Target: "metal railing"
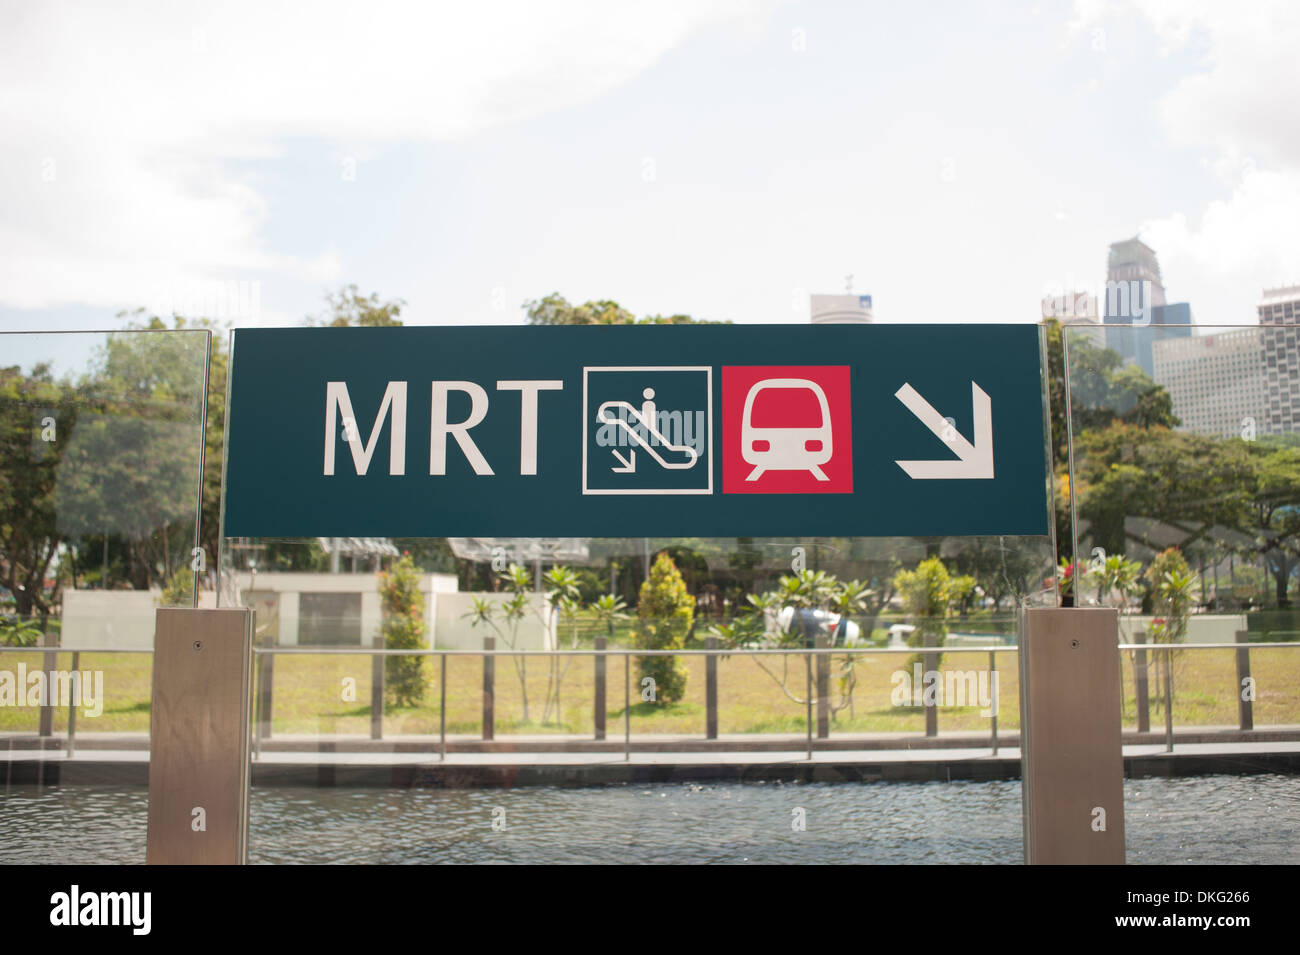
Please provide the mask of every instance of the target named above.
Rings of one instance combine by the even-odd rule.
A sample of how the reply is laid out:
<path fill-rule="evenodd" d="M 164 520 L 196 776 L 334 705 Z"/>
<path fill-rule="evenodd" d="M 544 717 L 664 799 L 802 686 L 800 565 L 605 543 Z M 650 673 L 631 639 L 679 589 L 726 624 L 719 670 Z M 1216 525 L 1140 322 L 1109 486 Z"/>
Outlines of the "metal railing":
<path fill-rule="evenodd" d="M 815 696 L 812 691 L 814 668 L 827 673 L 829 668 L 813 667 L 813 660 L 829 660 L 831 656 L 897 654 L 918 655 L 929 658 L 948 653 L 988 653 L 990 673 L 997 673 L 995 653 L 1018 651 L 1013 645 L 988 648 L 960 647 L 897 647 L 719 648 L 668 650 L 623 648 L 560 649 L 552 650 L 498 649 L 490 645 L 482 649 L 428 649 L 255 647 L 254 652 L 258 656 L 324 655 L 411 656 L 440 658 L 440 717 L 439 752 L 441 761 L 446 758 L 446 658 L 451 657 L 481 657 L 485 663 L 483 740 L 493 739 L 494 693 L 493 669 L 487 664 L 497 657 L 591 657 L 597 660 L 622 657 L 624 664 L 624 759 L 630 760 L 630 662 L 632 658 L 704 656 L 711 672 L 706 674 L 706 727 L 716 727 L 717 702 L 715 669 L 718 658 L 753 655 L 805 657 L 806 674 L 805 713 L 807 755 L 811 760 L 814 747 L 814 704 L 827 704 L 830 698 L 823 692 Z M 997 681 L 989 679 L 993 691 L 990 744 L 995 755 L 998 748 L 997 723 Z M 372 714 L 383 714 L 383 682 L 372 681 Z M 933 725 L 936 706 L 926 706 L 927 736 L 938 735 Z M 255 754 L 260 755 L 261 729 L 270 720 L 256 719 Z M 604 708 L 596 708 L 598 738 L 603 738 Z M 706 730 L 706 738 L 717 738 L 714 731 Z M 382 722 L 378 734 L 372 738 L 382 738 Z M 927 662 L 927 670 L 938 665 Z M 819 672 L 819 683 L 825 682 Z"/>
<path fill-rule="evenodd" d="M 706 659 L 706 739 L 717 739 L 717 659 L 733 656 L 804 657 L 806 667 L 804 710 L 806 749 L 809 760 L 815 748 L 814 727 L 818 738 L 828 738 L 826 711 L 830 701 L 826 688 L 830 657 L 841 656 L 920 655 L 927 670 L 936 669 L 939 654 L 987 653 L 990 676 L 989 744 L 994 756 L 999 751 L 997 653 L 1019 653 L 1015 645 L 989 647 L 838 647 L 774 648 L 720 647 L 672 650 L 600 647 L 556 650 L 499 648 L 490 645 L 482 649 L 390 649 L 375 647 L 253 647 L 254 656 L 270 662 L 277 656 L 369 656 L 379 662 L 385 657 L 436 657 L 439 661 L 439 759 L 447 759 L 446 676 L 448 657 L 481 658 L 484 662 L 482 739 L 494 738 L 496 657 L 593 657 L 598 688 L 593 702 L 603 702 L 606 661 L 623 658 L 624 682 L 624 760 L 631 759 L 631 658 L 700 656 Z M 1237 678 L 1233 691 L 1239 705 L 1239 730 L 1254 730 L 1253 700 L 1241 691 L 1244 680 L 1250 680 L 1250 651 L 1300 649 L 1300 642 L 1247 642 L 1248 632 L 1238 631 L 1235 643 L 1148 643 L 1141 640 L 1117 645 L 1119 650 L 1133 653 L 1138 732 L 1149 732 L 1148 653 L 1159 655 L 1163 688 L 1165 751 L 1173 752 L 1173 691 L 1169 677 L 1172 652 L 1208 650 L 1235 650 Z M 72 654 L 72 670 L 79 670 L 80 654 L 153 654 L 152 648 L 83 647 L 74 648 L 36 647 L 0 647 L 0 653 L 44 654 L 46 670 L 57 669 L 58 654 Z M 271 667 L 259 667 L 254 726 L 255 755 L 260 755 L 262 740 L 270 737 Z M 371 686 L 372 739 L 383 739 L 384 700 L 383 667 L 377 664 Z M 77 701 L 70 701 L 67 740 L 68 755 L 75 753 Z M 52 704 L 41 703 L 39 736 L 52 737 Z M 937 736 L 937 705 L 924 705 L 927 738 Z M 605 706 L 593 706 L 597 741 L 605 738 Z"/>

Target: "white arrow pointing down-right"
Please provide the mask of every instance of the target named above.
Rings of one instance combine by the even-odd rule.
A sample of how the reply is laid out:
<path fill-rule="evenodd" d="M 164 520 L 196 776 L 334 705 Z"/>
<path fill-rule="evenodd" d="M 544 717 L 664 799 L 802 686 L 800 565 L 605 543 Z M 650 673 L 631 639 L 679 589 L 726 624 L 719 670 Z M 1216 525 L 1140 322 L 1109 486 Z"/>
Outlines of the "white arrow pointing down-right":
<path fill-rule="evenodd" d="M 972 397 L 975 444 L 970 443 L 907 382 L 894 394 L 929 430 L 951 447 L 958 456 L 957 460 L 907 461 L 899 459 L 896 463 L 913 479 L 993 479 L 994 475 L 991 403 L 989 396 L 972 380 Z"/>

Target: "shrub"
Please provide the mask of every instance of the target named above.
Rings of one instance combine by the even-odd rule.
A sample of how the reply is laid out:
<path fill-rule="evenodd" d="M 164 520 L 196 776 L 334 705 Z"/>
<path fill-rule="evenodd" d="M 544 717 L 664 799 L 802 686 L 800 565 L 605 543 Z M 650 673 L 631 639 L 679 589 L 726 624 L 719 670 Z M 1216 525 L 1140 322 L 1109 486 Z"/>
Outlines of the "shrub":
<path fill-rule="evenodd" d="M 649 576 L 640 589 L 637 612 L 639 620 L 634 635 L 635 647 L 642 649 L 682 649 L 692 626 L 694 613 L 694 602 L 678 569 L 668 553 L 659 553 Z M 653 678 L 657 702 L 670 703 L 680 701 L 685 693 L 688 674 L 685 663 L 680 657 L 656 656 L 640 658 L 639 669 L 642 678 Z"/>
<path fill-rule="evenodd" d="M 926 635 L 933 636 L 933 646 L 942 647 L 946 641 L 949 608 L 955 596 L 954 580 L 940 558 L 934 557 L 921 561 L 913 571 L 900 571 L 894 578 L 894 586 L 901 598 L 905 611 L 912 620 L 916 628 L 906 639 L 910 646 L 924 646 Z M 908 666 L 923 660 L 919 655 L 909 659 Z M 936 658 L 936 666 L 942 659 L 941 655 Z"/>
<path fill-rule="evenodd" d="M 419 591 L 419 574 L 408 554 L 393 564 L 388 572 L 380 574 L 380 591 L 383 614 L 382 632 L 386 649 L 426 649 L 426 629 L 422 607 L 423 598 Z M 422 701 L 425 690 L 425 656 L 392 656 L 385 658 L 385 699 L 392 706 L 416 706 Z"/>

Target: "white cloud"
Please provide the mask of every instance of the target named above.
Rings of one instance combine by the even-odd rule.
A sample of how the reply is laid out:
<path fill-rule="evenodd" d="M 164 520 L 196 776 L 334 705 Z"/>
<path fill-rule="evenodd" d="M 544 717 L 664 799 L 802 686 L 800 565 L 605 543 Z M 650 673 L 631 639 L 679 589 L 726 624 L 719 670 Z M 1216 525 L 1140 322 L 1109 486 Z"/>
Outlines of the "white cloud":
<path fill-rule="evenodd" d="M 1300 282 L 1300 183 L 1295 175 L 1264 171 L 1248 171 L 1229 198 L 1211 202 L 1195 224 L 1181 214 L 1147 222 L 1142 231 L 1143 239 L 1158 251 L 1165 280 L 1174 300 L 1191 301 L 1196 322 L 1203 324 L 1251 324 L 1257 319 L 1254 307 L 1263 288 Z"/>
<path fill-rule="evenodd" d="M 299 257 L 276 253 L 263 238 L 269 210 L 256 182 L 231 162 L 275 156 L 289 138 L 321 140 L 357 157 L 396 142 L 461 140 L 487 128 L 586 103 L 638 75 L 695 32 L 723 22 L 751 22 L 767 9 L 735 0 L 707 5 L 681 0 L 634 6 L 574 1 L 542 4 L 519 2 L 427 5 L 374 2 L 108 5 L 55 3 L 6 6 L 0 14 L 0 120 L 7 136 L 0 157 L 0 305 L 34 308 L 80 303 L 116 307 L 156 299 L 159 289 L 191 288 L 205 282 L 252 281 L 274 273 L 315 281 L 336 281 L 344 269 L 336 250 L 322 248 Z"/>
<path fill-rule="evenodd" d="M 1158 253 L 1173 300 L 1190 300 L 1198 323 L 1251 323 L 1256 319 L 1253 307 L 1263 288 L 1300 281 L 1300 124 L 1293 122 L 1294 104 L 1300 100 L 1300 70 L 1296 66 L 1296 51 L 1300 46 L 1300 5 L 1289 2 L 1214 3 L 1209 0 L 1141 0 L 1108 4 L 1090 0 L 1077 0 L 1072 27 L 1076 32 L 1118 16 L 1138 15 L 1152 30 L 1162 55 L 1184 54 L 1197 64 L 1196 69 L 1179 80 L 1157 103 L 1157 115 L 1168 141 L 1175 147 L 1201 150 L 1225 193 L 1192 216 L 1180 213 L 1151 220 L 1143 225 L 1142 236 Z"/>

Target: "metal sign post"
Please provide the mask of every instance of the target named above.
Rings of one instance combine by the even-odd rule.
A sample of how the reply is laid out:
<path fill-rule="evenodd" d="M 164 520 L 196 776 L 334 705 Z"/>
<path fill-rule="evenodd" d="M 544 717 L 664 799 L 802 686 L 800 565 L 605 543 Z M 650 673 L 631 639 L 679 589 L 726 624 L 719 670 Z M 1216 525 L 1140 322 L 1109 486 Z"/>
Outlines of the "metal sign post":
<path fill-rule="evenodd" d="M 1124 864 L 1125 850 L 1118 636 L 1118 613 L 1115 609 L 1047 608 L 1022 610 L 1020 637 L 1021 738 L 1024 851 L 1027 864 Z"/>
<path fill-rule="evenodd" d="M 157 611 L 152 691 L 147 852 L 147 864 L 244 864 L 248 809 L 252 649 L 254 612 L 246 608 L 216 609 L 161 608 Z"/>

